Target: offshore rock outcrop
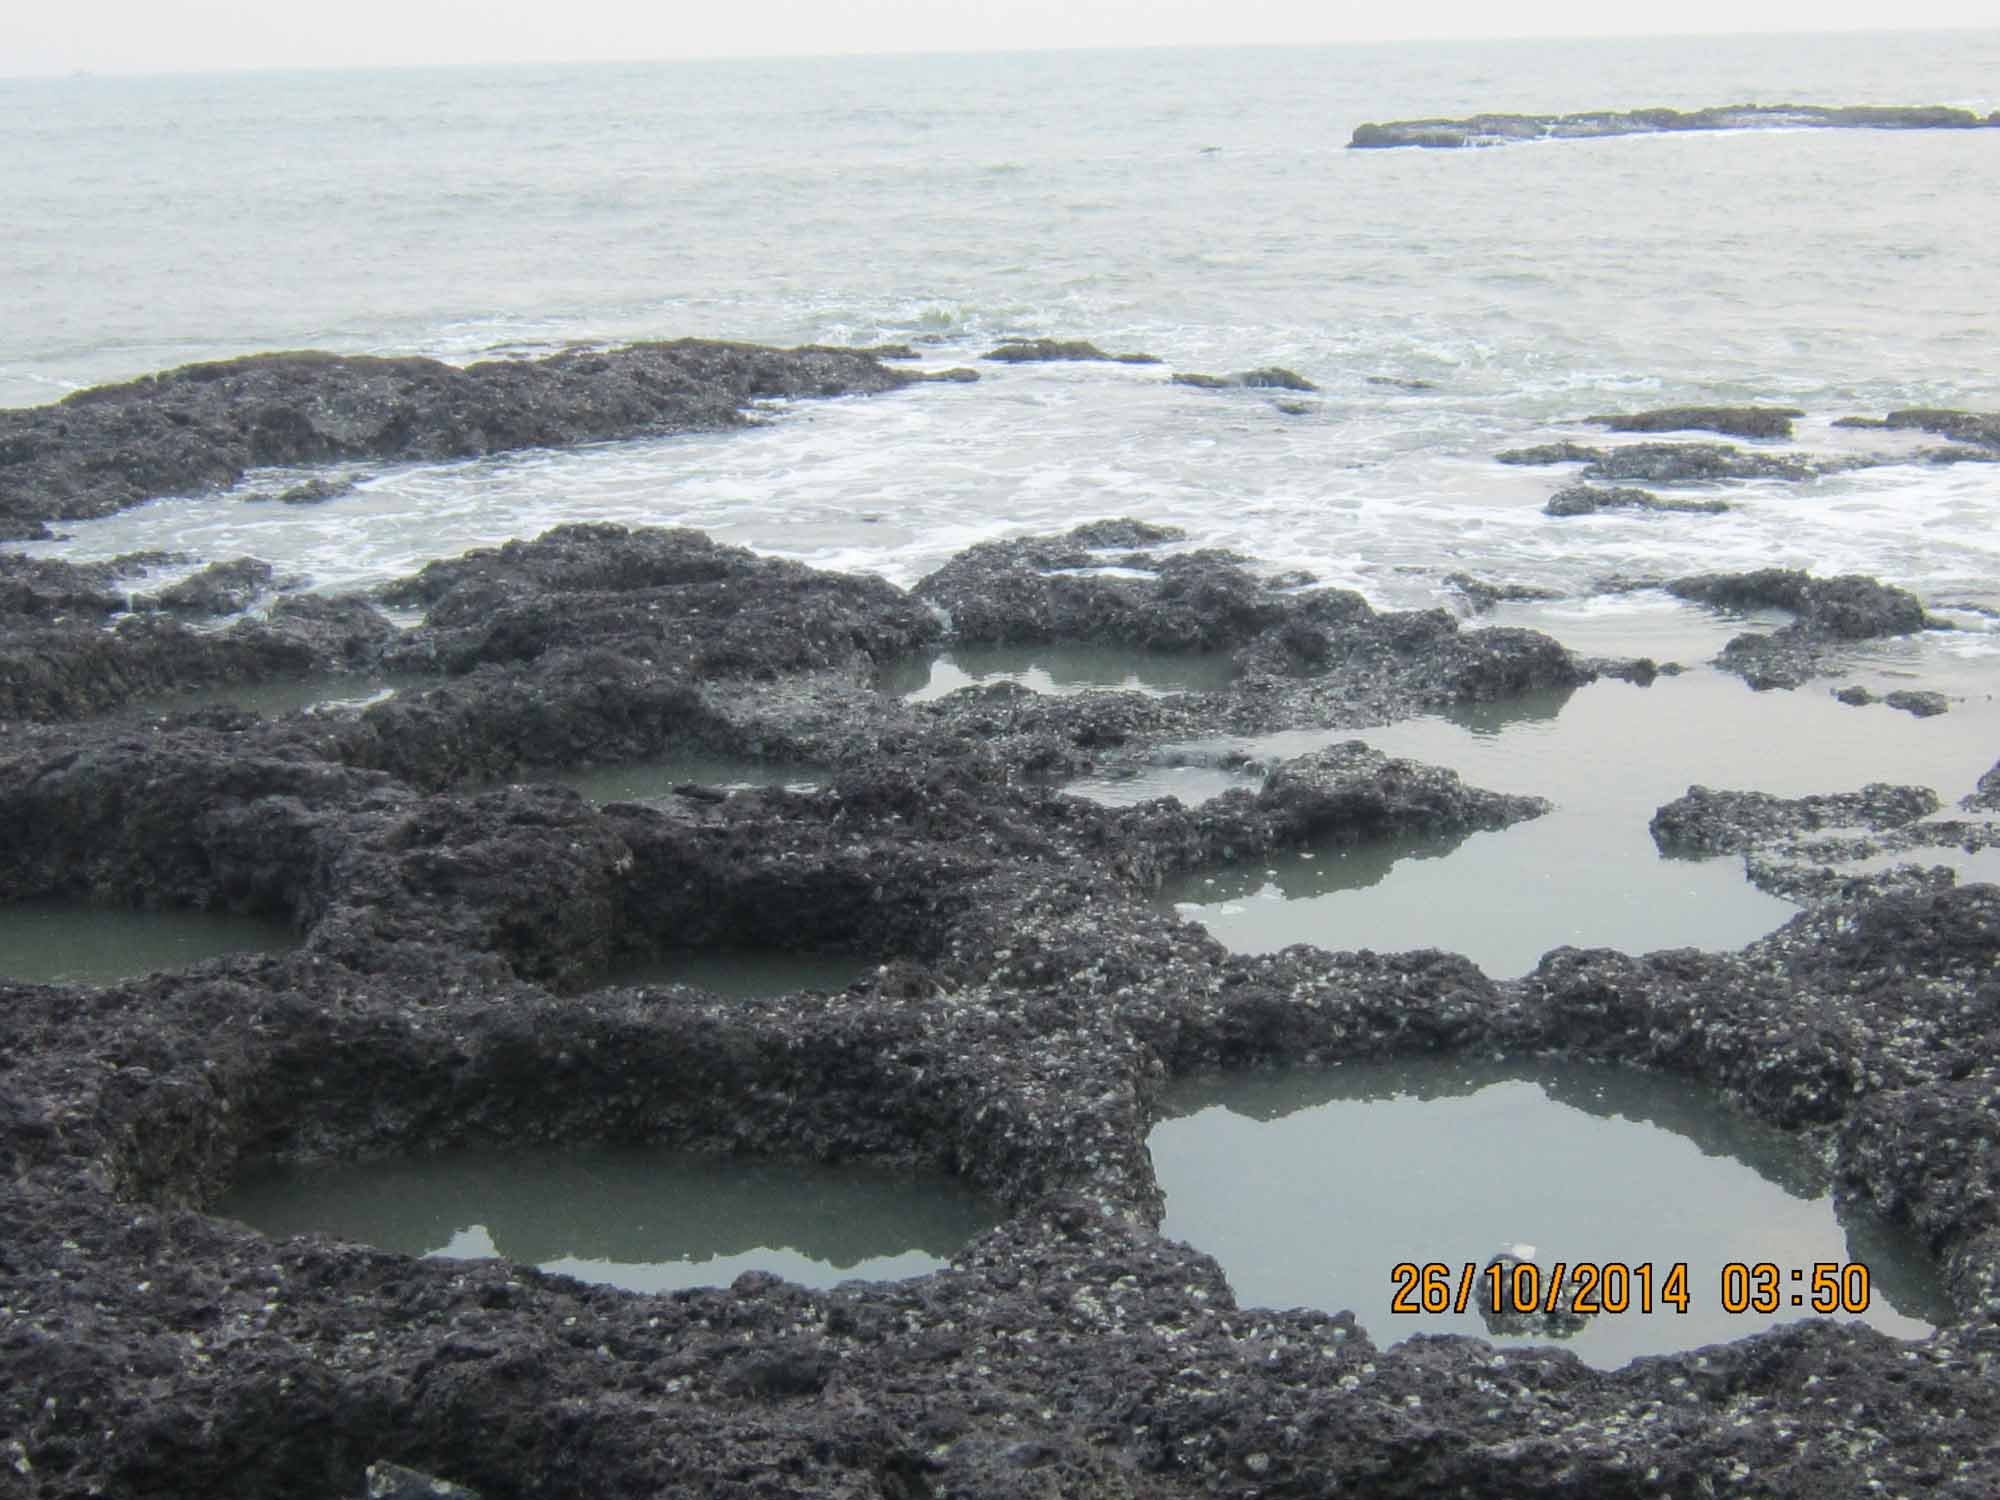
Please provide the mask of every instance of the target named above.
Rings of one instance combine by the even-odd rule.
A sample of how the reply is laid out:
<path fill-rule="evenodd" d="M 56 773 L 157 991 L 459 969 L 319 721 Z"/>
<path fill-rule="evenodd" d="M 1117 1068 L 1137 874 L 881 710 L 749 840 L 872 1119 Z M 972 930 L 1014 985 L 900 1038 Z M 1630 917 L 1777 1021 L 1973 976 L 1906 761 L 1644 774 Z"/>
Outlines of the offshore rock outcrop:
<path fill-rule="evenodd" d="M 1615 432 L 1657 433 L 1690 430 L 1705 430 L 1742 438 L 1792 438 L 1792 420 L 1807 415 L 1799 408 L 1751 406 L 1739 407 L 1690 406 L 1652 409 L 1635 413 L 1595 415 L 1584 420 Z"/>
<path fill-rule="evenodd" d="M 765 562 L 688 534 L 581 528 L 429 568 L 398 589 L 430 617 L 369 647 L 378 661 L 415 650 L 462 670 L 354 715 L 193 714 L 157 723 L 16 723 L 0 740 L 0 901 L 51 895 L 277 913 L 297 926 L 297 952 L 216 961 L 95 989 L 0 982 L 0 1469 L 23 1495 L 352 1495 L 410 1471 L 487 1495 L 1164 1495 L 1707 1494 L 1749 1473 L 1769 1497 L 1993 1493 L 2000 1394 L 1990 1374 L 2000 1317 L 1998 890 L 1911 890 L 1807 915 L 1738 954 L 1554 951 L 1525 979 L 1500 984 L 1448 953 L 1233 955 L 1150 899 L 1162 876 L 1218 854 L 1253 860 L 1302 836 L 1418 825 L 1452 831 L 1533 814 L 1537 801 L 1478 793 L 1446 774 L 1341 745 L 1205 807 L 1104 808 L 1047 789 L 1031 773 L 1202 729 L 1407 713 L 1455 694 L 1493 698 L 1583 669 L 1546 638 L 1373 609 L 1351 594 L 1271 589 L 1237 561 L 1199 557 L 1176 588 L 1158 531 L 1119 522 L 971 554 L 944 572 L 956 616 L 1109 645 L 1136 640 L 1232 642 L 1244 670 L 1226 691 L 1164 699 L 972 689 L 914 706 L 873 690 L 870 673 L 929 610 L 906 595 Z M 1916 1226 L 1941 1260 L 1952 1313 L 1918 1343 L 1821 1320 L 1603 1373 L 1562 1352 L 1443 1337 L 1401 1344 L 1348 1313 L 1240 1308 L 1214 1260 L 1157 1234 L 1162 1196 L 1145 1143 L 1169 1077 L 1219 1067 L 1443 1054 L 1611 1060 L 1705 1083 L 1826 1146 L 1840 1191 Z M 754 1272 L 723 1288 L 632 1295 L 501 1261 L 424 1261 L 315 1234 L 276 1241 L 203 1211 L 229 1181 L 261 1161 L 594 1142 L 945 1168 L 992 1197 L 1007 1217 L 931 1277 L 812 1291 Z M 574 764 L 685 742 L 828 757 L 827 786 L 600 807 L 554 786 L 462 784 L 524 763 Z M 883 964 L 841 994 L 726 1002 L 678 986 L 604 987 L 612 962 L 659 946 L 830 948 Z M 1044 561 L 1155 556 L 1144 578 L 1046 579 Z M 703 655 L 738 616 L 779 641 Z M 517 620 L 497 643 L 480 616 L 506 607 Z M 87 581 L 46 573 L 39 598 Z"/>
<path fill-rule="evenodd" d="M 1874 463 L 1866 458 L 1818 458 L 1805 454 L 1750 453 L 1724 443 L 1641 443 L 1601 448 L 1564 441 L 1497 453 L 1496 461 L 1512 465 L 1549 465 L 1572 462 L 1584 463 L 1583 478 L 1616 482 L 1635 481 L 1662 484 L 1702 483 L 1729 480 L 1774 479 L 1797 482 Z"/>
<path fill-rule="evenodd" d="M 121 384 L 81 391 L 48 406 L 0 411 L 0 539 L 48 537 L 48 521 L 105 515 L 148 499 L 227 487 L 252 468 L 364 460 L 435 460 L 741 425 L 756 400 L 880 393 L 929 377 L 886 367 L 870 355 L 825 349 L 781 350 L 741 344 L 682 340 L 453 367 L 427 358 L 346 357 L 314 352 L 273 354 L 191 365 Z"/>
<path fill-rule="evenodd" d="M 1157 356 L 1142 352 L 1108 353 L 1089 341 L 1038 338 L 1005 341 L 982 356 L 986 360 L 1005 363 L 1060 362 L 1111 362 L 1124 364 L 1149 365 L 1163 363 Z"/>
<path fill-rule="evenodd" d="M 1949 437 L 1960 443 L 2000 450 L 2000 414 L 1947 409 L 1918 408 L 1892 411 L 1884 418 L 1847 417 L 1837 420 L 1833 425 L 1837 427 L 1891 430 L 1917 430 Z"/>
<path fill-rule="evenodd" d="M 1574 484 L 1559 491 L 1544 505 L 1544 512 L 1550 516 L 1563 517 L 1593 514 L 1609 509 L 1623 509 L 1655 512 L 1713 514 L 1726 512 L 1730 507 L 1727 501 L 1714 500 L 1663 499 L 1646 491 L 1629 487 L 1598 487 Z"/>
<path fill-rule="evenodd" d="M 1176 372 L 1171 378 L 1172 383 L 1202 389 L 1250 388 L 1255 389 L 1279 389 L 1300 392 L 1315 392 L 1320 389 L 1316 384 L 1288 369 L 1273 366 L 1238 372 L 1225 377 L 1191 372 Z"/>
<path fill-rule="evenodd" d="M 1388 148 L 1406 146 L 1445 148 L 1498 145 L 1533 140 L 1590 139 L 1629 135 L 1700 131 L 1803 128 L 1925 129 L 1967 129 L 2000 127 L 2000 110 L 1984 116 L 1972 111 L 1944 106 L 1829 106 L 1744 104 L 1685 111 L 1663 108 L 1550 115 L 1482 114 L 1458 119 L 1434 118 L 1358 125 L 1352 135 L 1349 148 Z"/>

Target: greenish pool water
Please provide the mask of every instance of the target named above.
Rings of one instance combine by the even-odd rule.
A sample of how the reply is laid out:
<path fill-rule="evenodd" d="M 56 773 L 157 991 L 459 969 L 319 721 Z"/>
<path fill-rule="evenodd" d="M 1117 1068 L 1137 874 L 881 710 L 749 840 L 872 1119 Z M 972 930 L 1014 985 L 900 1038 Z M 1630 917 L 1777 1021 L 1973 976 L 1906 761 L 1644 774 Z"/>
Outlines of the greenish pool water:
<path fill-rule="evenodd" d="M 497 1255 L 585 1280 L 646 1292 L 728 1283 L 747 1270 L 768 1271 L 806 1286 L 825 1287 L 850 1278 L 889 1280 L 930 1273 L 1000 1218 L 997 1209 L 951 1177 L 858 1166 L 815 1166 L 743 1161 L 646 1149 L 579 1148 L 574 1150 L 443 1154 L 383 1161 L 262 1170 L 239 1183 L 211 1209 L 276 1237 L 318 1231 L 416 1256 L 465 1259 Z"/>
<path fill-rule="evenodd" d="M 609 985 L 691 984 L 728 998 L 766 998 L 812 989 L 836 994 L 875 967 L 872 962 L 849 955 L 763 950 L 681 950 L 652 955 L 616 965 L 604 981 Z"/>
<path fill-rule="evenodd" d="M 1446 1265 L 1454 1292 L 1466 1262 L 1481 1267 L 1505 1244 L 1531 1243 L 1545 1275 L 1558 1262 L 1654 1267 L 1654 1311 L 1640 1312 L 1637 1274 L 1628 1274 L 1630 1311 L 1598 1314 L 1567 1339 L 1502 1334 L 1499 1344 L 1559 1342 L 1593 1365 L 1610 1369 L 1637 1357 L 1737 1338 L 1806 1315 L 1815 1266 L 1868 1266 L 1868 1323 L 1897 1337 L 1922 1337 L 1949 1315 L 1934 1265 L 1912 1235 L 1869 1214 L 1836 1212 L 1821 1161 L 1791 1136 L 1747 1117 L 1699 1086 L 1632 1070 L 1576 1065 L 1508 1066 L 1422 1062 L 1181 1080 L 1148 1142 L 1167 1203 L 1163 1232 L 1217 1256 L 1241 1305 L 1349 1310 L 1385 1346 L 1421 1332 L 1491 1336 L 1477 1311 L 1392 1312 L 1397 1264 Z M 1776 1267 L 1777 1312 L 1729 1311 L 1724 1297 L 1759 1291 L 1755 1286 L 1725 1288 L 1725 1265 Z M 1685 1264 L 1686 1313 L 1667 1307 L 1659 1295 L 1673 1266 Z"/>
<path fill-rule="evenodd" d="M 1476 787 L 1548 797 L 1556 808 L 1540 818 L 1458 840 L 1419 838 L 1291 850 L 1247 865 L 1187 873 L 1167 885 L 1161 896 L 1237 952 L 1270 952 L 1300 941 L 1331 949 L 1394 951 L 1433 947 L 1464 954 L 1497 978 L 1526 974 L 1551 948 L 1605 946 L 1635 953 L 1684 946 L 1716 951 L 1738 948 L 1783 924 L 1798 908 L 1749 885 L 1739 856 L 1696 860 L 1662 857 L 1647 828 L 1654 812 L 1695 784 L 1789 795 L 1854 790 L 1877 779 L 1932 786 L 1948 803 L 1970 789 L 2000 751 L 2000 711 L 1990 698 L 1966 701 L 1935 720 L 1853 709 L 1821 691 L 1758 693 L 1714 670 L 1700 669 L 1641 688 L 1615 681 L 1353 733 L 1312 731 L 1178 747 L 1177 753 L 1243 753 L 1267 764 L 1340 739 L 1359 738 L 1391 754 L 1449 767 Z"/>
<path fill-rule="evenodd" d="M 1122 690 L 1158 695 L 1221 690 L 1231 681 L 1231 658 L 1226 654 L 1182 654 L 1075 645 L 958 647 L 936 658 L 901 663 L 884 672 L 879 683 L 884 691 L 918 702 L 932 700 L 966 687 L 1011 681 L 1038 693 L 1060 695 L 1096 690 Z"/>
<path fill-rule="evenodd" d="M 172 694 L 136 700 L 114 711 L 121 717 L 157 717 L 219 707 L 242 709 L 269 718 L 303 710 L 318 713 L 357 712 L 407 691 L 434 684 L 435 680 L 412 674 L 343 674 L 321 673 L 298 678 L 243 684 L 230 684 L 180 691 Z"/>
<path fill-rule="evenodd" d="M 0 978 L 39 983 L 106 984 L 160 970 L 180 969 L 209 958 L 231 954 L 280 952 L 295 946 L 298 939 L 286 925 L 264 919 L 185 910 L 141 911 L 54 901 L 36 901 L 0 907 Z"/>

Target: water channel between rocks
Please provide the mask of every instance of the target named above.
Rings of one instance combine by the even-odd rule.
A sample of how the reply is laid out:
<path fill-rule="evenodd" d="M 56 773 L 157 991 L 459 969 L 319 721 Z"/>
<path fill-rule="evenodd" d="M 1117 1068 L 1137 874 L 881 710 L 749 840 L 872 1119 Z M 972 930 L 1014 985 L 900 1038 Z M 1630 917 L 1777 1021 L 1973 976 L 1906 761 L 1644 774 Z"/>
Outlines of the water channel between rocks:
<path fill-rule="evenodd" d="M 897 663 L 877 678 L 881 690 L 917 702 L 932 700 L 961 689 L 1010 682 L 1043 694 L 1062 695 L 1097 690 L 1123 690 L 1155 695 L 1222 690 L 1232 681 L 1232 659 L 1227 653 L 1203 654 L 1141 651 L 1126 647 L 1064 644 L 1032 646 L 957 646 L 937 657 Z"/>
<path fill-rule="evenodd" d="M 133 700 L 111 711 L 110 717 L 125 719 L 156 718 L 208 709 L 235 708 L 270 718 L 301 710 L 319 713 L 358 712 L 399 694 L 437 685 L 438 679 L 415 674 L 358 673 L 354 674 L 316 673 L 300 677 L 200 687 Z"/>
<path fill-rule="evenodd" d="M 1949 806 L 1991 766 L 2000 735 L 2000 711 L 1987 695 L 1963 695 L 1949 714 L 1923 720 L 1879 706 L 1850 708 L 1820 688 L 1760 693 L 1715 670 L 1700 667 L 1642 688 L 1614 680 L 1354 733 L 1309 731 L 1172 746 L 1161 759 L 1207 760 L 1207 765 L 1148 768 L 1130 782 L 1078 782 L 1071 789 L 1128 802 L 1197 787 L 1196 771 L 1222 785 L 1258 786 L 1257 777 L 1216 765 L 1231 756 L 1264 765 L 1354 737 L 1388 753 L 1452 768 L 1470 784 L 1500 792 L 1545 796 L 1555 808 L 1541 818 L 1466 837 L 1412 837 L 1294 850 L 1247 865 L 1190 872 L 1171 881 L 1160 895 L 1236 951 L 1260 954 L 1305 941 L 1329 949 L 1405 950 L 1432 947 L 1462 953 L 1496 977 L 1519 976 L 1557 945 L 1607 946 L 1635 953 L 1681 946 L 1727 951 L 1781 926 L 1798 908 L 1748 884 L 1738 855 L 1702 860 L 1662 857 L 1647 828 L 1654 812 L 1695 784 L 1792 796 L 1854 790 L 1874 780 L 1931 786 Z M 1904 858 L 1914 864 L 1952 863 L 1919 849 Z"/>
<path fill-rule="evenodd" d="M 37 983 L 104 985 L 156 971 L 184 968 L 205 959 L 233 954 L 283 952 L 299 941 L 287 926 L 267 919 L 188 910 L 142 911 L 55 900 L 39 900 L 0 906 L 0 978 Z"/>
<path fill-rule="evenodd" d="M 572 1149 L 489 1153 L 456 1152 L 372 1162 L 265 1168 L 247 1175 L 210 1209 L 274 1236 L 324 1232 L 411 1255 L 459 1259 L 500 1256 L 577 1278 L 643 1292 L 727 1285 L 745 1271 L 767 1271 L 804 1285 L 823 1288 L 848 1279 L 891 1280 L 930 1273 L 1000 1218 L 998 1210 L 953 1178 L 857 1165 L 806 1165 L 750 1161 L 637 1148 L 580 1147 Z"/>
<path fill-rule="evenodd" d="M 1410 1062 L 1178 1081 L 1148 1142 L 1167 1203 L 1162 1232 L 1215 1255 L 1242 1305 L 1350 1310 L 1380 1345 L 1434 1332 L 1494 1337 L 1473 1305 L 1436 1314 L 1392 1312 L 1397 1264 L 1446 1265 L 1454 1293 L 1466 1263 L 1481 1267 L 1504 1245 L 1528 1243 L 1544 1276 L 1558 1263 L 1626 1266 L 1630 1311 L 1599 1313 L 1570 1336 L 1500 1334 L 1500 1345 L 1556 1343 L 1604 1369 L 1636 1357 L 1737 1339 L 1778 1322 L 1809 1316 L 1815 1266 L 1867 1265 L 1867 1322 L 1896 1337 L 1922 1337 L 1947 1314 L 1935 1266 L 1911 1234 L 1868 1214 L 1836 1212 L 1821 1161 L 1792 1136 L 1744 1116 L 1709 1091 L 1677 1079 L 1603 1066 Z M 1724 1286 L 1728 1264 L 1776 1266 L 1777 1313 L 1727 1309 L 1761 1292 L 1755 1282 Z M 1660 1294 L 1672 1266 L 1685 1263 L 1686 1313 L 1667 1307 Z M 1641 1312 L 1638 1266 L 1653 1267 L 1654 1311 Z"/>

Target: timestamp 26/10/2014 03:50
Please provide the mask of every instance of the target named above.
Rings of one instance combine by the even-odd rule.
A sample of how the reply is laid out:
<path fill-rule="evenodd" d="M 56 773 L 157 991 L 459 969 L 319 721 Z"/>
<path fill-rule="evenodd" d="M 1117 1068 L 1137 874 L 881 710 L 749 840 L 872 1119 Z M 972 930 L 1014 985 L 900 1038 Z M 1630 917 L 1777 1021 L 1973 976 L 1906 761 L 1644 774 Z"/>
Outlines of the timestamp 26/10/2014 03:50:
<path fill-rule="evenodd" d="M 1477 1294 L 1484 1308 L 1504 1314 L 1569 1313 L 1583 1314 L 1670 1311 L 1686 1315 L 1691 1304 L 1688 1263 L 1556 1262 L 1546 1273 L 1534 1261 L 1496 1261 L 1483 1267 L 1467 1261 L 1456 1269 L 1445 1263 L 1402 1262 L 1392 1268 L 1392 1314 L 1465 1313 Z M 1725 1312 L 1771 1314 L 1789 1307 L 1825 1314 L 1866 1312 L 1872 1295 L 1867 1264 L 1823 1262 L 1787 1271 L 1772 1263 L 1728 1262 L 1719 1270 L 1719 1301 Z"/>

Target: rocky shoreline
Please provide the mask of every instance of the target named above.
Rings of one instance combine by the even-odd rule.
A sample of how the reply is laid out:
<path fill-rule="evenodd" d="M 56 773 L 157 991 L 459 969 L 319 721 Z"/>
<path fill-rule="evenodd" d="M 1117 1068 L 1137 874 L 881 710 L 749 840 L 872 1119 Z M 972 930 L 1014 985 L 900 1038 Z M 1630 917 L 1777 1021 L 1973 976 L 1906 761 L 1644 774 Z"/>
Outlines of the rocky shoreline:
<path fill-rule="evenodd" d="M 1657 663 L 1585 660 L 1530 630 L 1468 628 L 1443 611 L 1387 612 L 1131 519 L 972 547 L 911 590 L 756 557 L 693 532 L 582 526 L 432 564 L 371 598 L 303 596 L 208 632 L 118 593 L 119 566 L 0 561 L 0 896 L 256 912 L 290 922 L 300 946 L 100 988 L 0 983 L 0 1487 L 28 1495 L 346 1495 L 435 1475 L 486 1496 L 711 1495 L 1987 1495 L 2000 1486 L 1999 888 L 1938 882 L 1852 881 L 1741 953 L 1554 951 L 1526 978 L 1499 983 L 1447 952 L 1234 954 L 1151 899 L 1168 874 L 1298 845 L 1502 826 L 1547 804 L 1466 787 L 1451 773 L 1336 744 L 1200 806 L 1103 807 L 1059 792 L 1062 780 L 1194 735 L 1350 727 L 1656 670 Z M 1145 1143 L 1168 1080 L 1207 1070 L 1418 1055 L 1606 1060 L 1699 1082 L 1823 1148 L 1839 1191 L 1917 1227 L 1941 1262 L 1954 1320 L 1918 1344 L 1822 1320 L 1603 1373 L 1565 1353 L 1361 1327 L 1351 1314 L 1239 1308 L 1213 1259 L 1157 1235 L 1162 1199 Z M 253 1163 L 450 1147 L 641 1141 L 743 1155 L 943 1167 L 997 1200 L 1008 1217 L 932 1277 L 814 1292 L 754 1273 L 723 1289 L 631 1295 L 496 1261 L 426 1262 L 318 1236 L 274 1242 L 202 1209 Z M 882 667 L 953 643 L 1056 642 L 1231 654 L 1230 686 L 1208 694 L 1039 696 L 1004 683 L 911 704 L 875 686 Z M 1777 573 L 1680 580 L 1686 598 L 1793 609 L 1776 651 L 1832 671 L 1841 641 L 1924 627 L 1922 604 L 1878 582 Z M 725 1002 L 694 988 L 609 984 L 617 959 L 666 947 L 826 948 L 876 965 L 843 993 Z M 1661 812 L 1662 845 L 1757 852 L 1864 821 L 1892 841 L 1927 809 L 1905 790 L 1870 788 L 1852 802 L 1709 796 Z M 828 783 L 595 806 L 536 774 L 697 749 L 830 767 Z M 392 670 L 426 681 L 362 711 L 269 717 L 221 707 L 108 719 L 104 707 L 172 687 Z M 195 593 L 226 606 L 241 568 Z"/>
<path fill-rule="evenodd" d="M 926 380 L 976 380 L 972 370 L 926 373 L 888 368 L 880 358 L 904 356 L 904 350 L 793 349 L 684 339 L 604 350 L 572 350 L 539 359 L 486 361 L 461 368 L 420 357 L 384 358 L 295 351 L 191 365 L 117 385 L 84 390 L 48 406 L 0 410 L 0 540 L 46 539 L 49 521 L 100 516 L 159 496 L 199 493 L 237 483 L 250 468 L 363 460 L 438 460 L 740 426 L 753 402 L 883 392 Z M 310 504 L 338 492 L 300 486 L 277 498 Z"/>
<path fill-rule="evenodd" d="M 1435 148 L 1480 147 L 1535 140 L 1608 138 L 1625 135 L 1728 130 L 1822 128 L 1911 130 L 2000 128 L 2000 110 L 1984 116 L 1968 110 L 1944 106 L 1836 106 L 1743 104 L 1684 111 L 1667 108 L 1586 112 L 1558 115 L 1482 114 L 1461 118 L 1432 118 L 1357 125 L 1349 149 L 1374 149 L 1413 146 Z"/>

